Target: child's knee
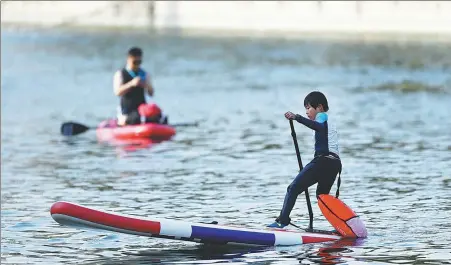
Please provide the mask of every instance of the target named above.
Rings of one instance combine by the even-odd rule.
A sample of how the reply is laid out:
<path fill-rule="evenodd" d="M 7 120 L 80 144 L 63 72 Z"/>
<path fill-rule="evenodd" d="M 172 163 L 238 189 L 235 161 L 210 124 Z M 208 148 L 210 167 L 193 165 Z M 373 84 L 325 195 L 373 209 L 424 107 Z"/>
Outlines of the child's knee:
<path fill-rule="evenodd" d="M 296 190 L 297 187 L 296 182 L 292 182 L 287 188 L 287 192 L 291 192 L 295 190 Z"/>
<path fill-rule="evenodd" d="M 287 192 L 290 192 L 292 189 L 292 184 L 290 184 L 287 188 Z"/>
<path fill-rule="evenodd" d="M 287 192 L 289 192 L 290 194 L 290 192 L 298 194 L 302 193 L 303 190 L 302 189 L 298 182 L 292 182 L 287 188 Z"/>

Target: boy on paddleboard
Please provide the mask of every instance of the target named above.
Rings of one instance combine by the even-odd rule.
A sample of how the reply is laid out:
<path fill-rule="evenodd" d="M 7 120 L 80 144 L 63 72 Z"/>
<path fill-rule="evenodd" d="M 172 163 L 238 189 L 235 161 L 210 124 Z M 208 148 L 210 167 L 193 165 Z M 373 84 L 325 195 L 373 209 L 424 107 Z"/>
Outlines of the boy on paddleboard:
<path fill-rule="evenodd" d="M 320 92 L 315 91 L 310 93 L 305 97 L 304 102 L 307 118 L 300 115 L 289 112 L 285 113 L 285 117 L 289 120 L 295 120 L 309 128 L 314 130 L 314 159 L 303 168 L 288 187 L 281 212 L 275 222 L 267 226 L 273 228 L 283 228 L 290 224 L 291 220 L 289 216 L 295 204 L 297 197 L 311 186 L 318 183 L 316 192 L 317 196 L 321 194 L 329 194 L 329 193 L 338 173 L 341 173 L 342 165 L 339 155 L 338 134 L 337 130 L 327 113 L 329 109 L 327 100 L 324 94 Z"/>

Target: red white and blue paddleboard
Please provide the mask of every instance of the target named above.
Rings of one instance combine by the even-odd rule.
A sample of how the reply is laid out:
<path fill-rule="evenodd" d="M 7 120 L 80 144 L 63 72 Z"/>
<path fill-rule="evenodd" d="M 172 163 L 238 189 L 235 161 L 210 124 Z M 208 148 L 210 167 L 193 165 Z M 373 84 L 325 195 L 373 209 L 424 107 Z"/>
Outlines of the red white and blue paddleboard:
<path fill-rule="evenodd" d="M 299 232 L 295 231 L 270 229 L 252 229 L 212 224 L 198 223 L 193 223 L 185 221 L 167 219 L 151 218 L 152 219 L 125 215 L 93 209 L 69 202 L 57 202 L 52 205 L 50 212 L 53 219 L 60 224 L 85 228 L 91 228 L 144 236 L 211 244 L 255 245 L 256 246 L 273 246 L 294 245 L 332 241 L 338 240 L 342 237 L 339 234 Z"/>

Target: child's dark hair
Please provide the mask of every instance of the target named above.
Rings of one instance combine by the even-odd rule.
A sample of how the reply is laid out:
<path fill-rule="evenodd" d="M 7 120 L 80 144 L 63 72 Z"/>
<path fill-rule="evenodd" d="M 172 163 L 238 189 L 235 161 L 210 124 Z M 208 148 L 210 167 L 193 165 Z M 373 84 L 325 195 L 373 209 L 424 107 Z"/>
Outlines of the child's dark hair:
<path fill-rule="evenodd" d="M 322 105 L 325 112 L 327 112 L 329 109 L 327 100 L 324 94 L 318 91 L 313 91 L 306 96 L 304 100 L 304 106 L 310 105 L 311 107 L 316 108 L 321 104 Z"/>
<path fill-rule="evenodd" d="M 130 48 L 128 52 L 128 56 L 139 57 L 141 57 L 143 53 L 141 49 L 137 47 L 133 47 L 131 48 Z"/>

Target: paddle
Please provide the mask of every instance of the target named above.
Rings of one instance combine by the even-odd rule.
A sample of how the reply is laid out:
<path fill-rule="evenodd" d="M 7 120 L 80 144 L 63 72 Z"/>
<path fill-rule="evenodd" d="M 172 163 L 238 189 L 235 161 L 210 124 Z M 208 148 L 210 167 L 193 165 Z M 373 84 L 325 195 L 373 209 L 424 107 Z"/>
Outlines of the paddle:
<path fill-rule="evenodd" d="M 98 127 L 89 127 L 85 125 L 79 123 L 73 122 L 66 122 L 61 125 L 61 129 L 60 130 L 62 135 L 68 136 L 72 136 L 80 134 L 85 132 L 91 129 L 95 129 Z M 192 123 L 185 123 L 173 124 L 167 126 L 178 127 L 196 127 L 198 126 L 198 122 L 194 122 Z"/>
<path fill-rule="evenodd" d="M 77 135 L 82 133 L 92 128 L 89 127 L 82 124 L 77 123 L 73 122 L 66 122 L 61 125 L 61 129 L 60 130 L 62 135 L 68 136 Z"/>
<path fill-rule="evenodd" d="M 303 167 L 301 158 L 299 150 L 298 145 L 297 139 L 294 127 L 293 122 L 292 120 L 289 120 L 290 125 L 291 129 L 291 133 L 293 140 L 296 152 L 298 162 L 300 171 L 302 171 Z M 309 214 L 309 226 L 307 230 L 313 230 L 313 215 L 312 208 L 308 191 L 308 189 L 307 190 L 306 188 L 305 193 Z"/>

